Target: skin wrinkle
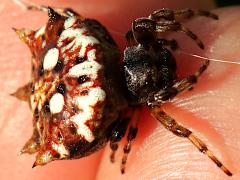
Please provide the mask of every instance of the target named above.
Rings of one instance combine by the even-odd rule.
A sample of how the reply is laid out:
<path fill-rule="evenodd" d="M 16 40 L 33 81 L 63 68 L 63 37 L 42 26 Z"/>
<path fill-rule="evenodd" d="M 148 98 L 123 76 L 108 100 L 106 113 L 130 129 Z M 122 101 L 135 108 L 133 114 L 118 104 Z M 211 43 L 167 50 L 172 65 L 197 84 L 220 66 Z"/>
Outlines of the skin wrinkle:
<path fill-rule="evenodd" d="M 229 118 L 235 119 L 238 117 L 233 113 L 236 111 L 238 111 L 237 102 L 233 100 L 235 99 L 229 95 L 226 94 L 220 95 L 221 92 L 217 90 L 213 91 L 212 90 L 209 94 L 208 92 L 198 95 L 198 94 L 191 96 L 185 98 L 185 97 L 181 99 L 177 99 L 174 103 L 176 105 L 175 109 L 178 109 L 176 108 L 180 107 L 188 111 L 190 111 L 198 114 L 202 116 L 202 118 L 209 119 L 216 119 L 221 120 L 218 118 L 225 119 L 210 113 L 213 109 L 214 111 L 214 107 L 212 108 L 205 108 L 207 107 L 203 105 L 205 104 L 194 105 L 193 102 L 198 99 L 202 99 L 210 97 L 215 97 L 215 101 L 214 99 L 215 104 L 218 104 L 218 107 L 224 107 L 225 111 L 228 112 L 229 116 Z M 224 99 L 228 99 L 228 103 L 233 105 L 233 107 L 230 107 L 224 104 L 227 102 L 222 99 Z M 235 94 L 236 98 L 238 95 L 237 91 Z M 231 95 L 234 96 L 233 92 Z M 201 111 L 201 110 L 204 112 L 203 114 Z"/>
<path fill-rule="evenodd" d="M 151 162 L 147 162 L 145 167 L 142 167 L 143 171 L 146 168 L 150 170 L 145 176 L 146 177 L 141 179 L 153 178 L 154 176 L 150 174 L 157 174 L 155 173 L 161 174 L 160 179 L 170 177 L 174 177 L 174 174 L 176 174 L 176 177 L 179 177 L 179 173 L 177 176 L 177 172 L 183 172 L 184 166 L 185 165 L 194 163 L 198 163 L 198 161 L 194 161 L 192 158 L 190 162 L 180 161 L 175 161 L 176 157 L 182 157 L 182 158 L 186 157 L 191 156 L 191 154 L 196 154 L 200 153 L 198 151 L 194 151 L 194 146 L 193 149 L 192 147 L 193 151 L 190 155 L 186 153 L 185 152 L 186 147 L 192 146 L 185 140 L 180 140 L 182 141 L 177 143 L 182 145 L 180 146 L 175 147 L 176 139 L 178 139 L 171 134 L 168 134 L 169 138 L 169 142 L 164 142 L 161 140 L 161 136 L 159 137 L 155 137 L 159 135 L 158 134 L 158 133 L 154 133 L 156 134 L 152 134 L 146 141 L 145 143 L 146 144 L 141 147 L 143 152 L 149 151 L 147 147 L 153 147 L 148 154 L 155 154 L 155 156 L 160 156 L 160 158 L 163 153 L 165 155 L 160 159 Z M 154 149 L 154 144 L 160 142 L 159 146 L 163 147 L 160 151 L 155 147 Z M 161 130 L 164 128 L 160 127 L 156 129 L 159 130 L 163 133 L 164 137 L 166 132 L 166 130 Z M 175 169 L 175 171 L 167 172 L 166 170 L 170 168 L 171 169 Z M 157 164 L 161 164 L 161 168 L 159 169 Z M 166 148 L 168 153 L 166 155 L 166 151 L 165 148 Z M 205 161 L 206 163 L 207 161 L 207 157 Z M 153 139 L 153 141 L 150 140 Z M 143 149 L 146 148 L 145 150 Z"/>
<path fill-rule="evenodd" d="M 186 97 L 175 98 L 172 102 L 173 103 L 177 105 L 177 107 L 184 107 L 186 103 L 187 106 L 189 104 L 187 103 L 191 103 L 195 100 L 200 98 L 204 98 L 210 96 L 220 97 L 224 97 L 221 95 L 222 96 L 218 95 L 218 94 L 216 90 L 214 91 L 208 91 L 204 93 L 200 94 L 196 94 Z"/>
<path fill-rule="evenodd" d="M 188 111 L 196 115 L 196 116 L 200 116 L 204 119 L 216 119 L 220 120 L 225 118 L 223 118 L 219 119 L 219 116 L 212 114 L 208 114 L 215 108 L 210 108 L 203 105 L 196 106 L 192 101 L 195 99 L 187 99 L 186 102 L 176 103 L 176 107 L 173 108 L 176 110 L 179 108 L 181 108 L 185 110 L 183 111 Z M 221 98 L 225 97 L 223 96 L 216 96 L 214 97 L 219 97 L 220 102 L 215 102 L 218 103 L 222 103 L 218 105 L 218 108 L 224 107 L 222 108 L 229 112 L 233 112 L 231 113 L 228 114 L 230 114 L 229 118 L 237 118 L 237 116 L 233 114 L 234 111 L 237 110 L 237 107 L 233 109 L 223 104 L 226 101 L 221 101 L 220 97 Z"/>
<path fill-rule="evenodd" d="M 219 156 L 217 152 L 218 151 L 222 152 L 221 153 L 221 156 L 223 156 L 222 160 L 223 162 L 227 162 L 230 164 L 232 164 L 230 157 L 229 159 L 230 155 L 228 149 L 224 146 L 222 145 L 225 145 L 225 140 L 223 136 L 216 128 L 212 126 L 210 122 L 207 120 L 211 118 L 203 119 L 204 117 L 203 115 L 199 116 L 196 115 L 198 114 L 194 114 L 189 111 L 184 111 L 184 109 L 179 108 L 173 112 L 171 112 L 171 104 L 169 109 L 171 114 L 182 114 L 182 116 L 178 117 L 180 116 L 177 117 L 179 121 L 180 122 L 185 126 L 190 127 L 197 136 L 202 137 L 200 136 L 205 136 L 211 142 L 209 142 L 205 140 L 203 141 L 206 142 L 209 147 L 209 148 L 213 150 L 215 154 Z M 211 144 L 215 145 L 212 148 Z M 190 121 L 193 120 L 195 121 Z"/>

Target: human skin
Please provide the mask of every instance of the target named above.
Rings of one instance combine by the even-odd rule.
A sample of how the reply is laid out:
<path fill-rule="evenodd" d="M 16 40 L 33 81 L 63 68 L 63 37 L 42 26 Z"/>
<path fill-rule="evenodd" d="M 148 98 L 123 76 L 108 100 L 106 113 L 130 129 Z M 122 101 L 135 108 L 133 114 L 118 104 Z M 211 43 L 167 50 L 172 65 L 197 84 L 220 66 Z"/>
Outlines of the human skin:
<path fill-rule="evenodd" d="M 1 67 L 0 80 L 2 89 L 0 93 L 0 160 L 0 179 L 36 180 L 45 179 L 57 180 L 68 179 L 115 179 L 225 179 L 229 178 L 220 170 L 216 167 L 212 161 L 198 151 L 188 140 L 174 136 L 171 132 L 165 130 L 161 124 L 151 116 L 147 109 L 141 110 L 141 121 L 139 125 L 139 131 L 128 159 L 126 174 L 120 175 L 120 165 L 122 154 L 122 149 L 125 142 L 121 143 L 116 156 L 116 164 L 111 164 L 109 160 L 110 149 L 108 147 L 88 157 L 77 160 L 65 161 L 56 161 L 42 167 L 30 168 L 36 157 L 27 155 L 16 156 L 32 132 L 31 114 L 27 104 L 19 101 L 8 95 L 18 87 L 28 82 L 30 74 L 30 53 L 28 49 L 18 38 L 11 29 L 11 27 L 25 27 L 36 29 L 47 22 L 46 14 L 38 12 L 27 12 L 14 2 L 7 0 L 0 0 L 0 34 L 1 40 L 0 57 Z M 240 88 L 240 66 L 213 62 L 191 92 L 185 92 L 175 98 L 173 102 L 162 106 L 165 111 L 183 125 L 189 128 L 204 141 L 222 162 L 235 174 L 231 179 L 240 179 L 239 165 L 240 159 L 240 135 L 239 131 L 240 125 L 240 109 L 238 103 Z M 153 10 L 164 7 L 177 9 L 186 7 L 198 9 L 211 9 L 215 7 L 211 1 L 183 0 L 162 0 L 140 1 L 134 0 L 130 2 L 125 0 L 119 1 L 104 0 L 96 2 L 92 0 L 70 1 L 61 0 L 54 3 L 46 1 L 31 1 L 37 4 L 53 5 L 59 7 L 71 7 L 85 16 L 95 18 L 101 21 L 110 31 L 119 44 L 122 51 L 125 47 L 124 40 L 124 34 L 130 27 L 132 20 L 137 17 L 146 16 Z M 236 7 L 214 10 L 220 17 L 219 21 L 203 18 L 195 18 L 184 24 L 195 32 L 203 41 L 205 45 L 205 51 L 199 50 L 195 43 L 183 34 L 174 35 L 178 41 L 181 48 L 185 51 L 208 57 L 227 60 L 238 60 L 240 56 L 240 30 L 240 8 Z M 175 53 L 178 65 L 178 75 L 182 77 L 195 71 L 198 67 L 201 60 L 185 55 L 179 55 Z"/>

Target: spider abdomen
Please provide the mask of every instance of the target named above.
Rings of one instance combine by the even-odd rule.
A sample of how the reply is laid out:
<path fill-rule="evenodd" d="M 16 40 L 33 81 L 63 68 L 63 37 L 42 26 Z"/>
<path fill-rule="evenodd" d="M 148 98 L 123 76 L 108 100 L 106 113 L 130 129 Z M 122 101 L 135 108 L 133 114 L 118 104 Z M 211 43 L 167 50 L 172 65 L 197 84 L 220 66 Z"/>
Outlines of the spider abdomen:
<path fill-rule="evenodd" d="M 39 165 L 43 165 L 51 161 L 59 159 L 71 159 L 78 158 L 89 155 L 103 146 L 108 140 L 112 126 L 118 119 L 119 114 L 127 107 L 127 103 L 121 90 L 122 84 L 118 77 L 119 72 L 118 58 L 119 60 L 119 52 L 118 48 L 105 28 L 100 23 L 95 20 L 88 19 L 76 14 L 69 17 L 68 14 L 60 14 L 52 8 L 40 7 L 40 10 L 48 11 L 49 17 L 49 21 L 44 27 L 37 31 L 28 31 L 24 29 L 16 30 L 21 39 L 29 46 L 32 53 L 33 53 L 32 64 L 33 65 L 31 82 L 22 88 L 18 89 L 14 95 L 18 97 L 18 95 L 24 96 L 24 99 L 29 102 L 34 116 L 33 123 L 34 131 L 32 136 L 22 149 L 21 153 L 38 153 L 34 166 Z"/>

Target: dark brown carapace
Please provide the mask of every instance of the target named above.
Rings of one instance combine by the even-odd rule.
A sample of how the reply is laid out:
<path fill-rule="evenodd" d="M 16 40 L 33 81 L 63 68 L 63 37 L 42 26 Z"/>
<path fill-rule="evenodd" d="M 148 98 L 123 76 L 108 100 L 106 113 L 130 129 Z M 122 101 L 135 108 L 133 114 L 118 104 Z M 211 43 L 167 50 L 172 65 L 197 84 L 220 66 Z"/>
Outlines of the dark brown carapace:
<path fill-rule="evenodd" d="M 124 61 L 120 65 L 118 47 L 105 28 L 96 20 L 84 18 L 77 13 L 70 9 L 61 9 L 46 7 L 29 6 L 28 8 L 48 12 L 49 18 L 47 25 L 36 31 L 21 29 L 14 29 L 20 38 L 28 45 L 32 53 L 32 80 L 27 84 L 12 94 L 22 100 L 28 101 L 33 114 L 33 135 L 22 149 L 21 153 L 38 153 L 34 165 L 43 165 L 51 161 L 59 159 L 73 159 L 83 157 L 95 152 L 109 142 L 112 150 L 110 161 L 114 162 L 115 153 L 118 148 L 118 143 L 124 136 L 128 127 L 127 143 L 124 147 L 124 153 L 120 169 L 124 173 L 128 155 L 131 149 L 131 145 L 137 134 L 138 129 L 139 113 L 138 108 L 145 105 L 149 107 L 154 117 L 166 128 L 178 136 L 188 138 L 200 151 L 204 153 L 220 168 L 228 175 L 233 175 L 214 155 L 201 140 L 194 135 L 191 131 L 178 124 L 174 119 L 161 110 L 161 105 L 175 97 L 180 92 L 191 89 L 201 75 L 208 68 L 209 60 L 205 61 L 196 73 L 181 80 L 177 79 L 175 59 L 168 48 L 175 51 L 178 47 L 176 40 L 168 40 L 160 38 L 161 32 L 181 31 L 194 40 L 201 49 L 205 47 L 197 36 L 180 23 L 181 19 L 188 18 L 198 15 L 219 19 L 216 15 L 206 11 L 178 10 L 161 9 L 153 12 L 148 18 L 139 18 L 134 21 L 131 29 L 126 35 L 129 46 L 124 50 Z"/>

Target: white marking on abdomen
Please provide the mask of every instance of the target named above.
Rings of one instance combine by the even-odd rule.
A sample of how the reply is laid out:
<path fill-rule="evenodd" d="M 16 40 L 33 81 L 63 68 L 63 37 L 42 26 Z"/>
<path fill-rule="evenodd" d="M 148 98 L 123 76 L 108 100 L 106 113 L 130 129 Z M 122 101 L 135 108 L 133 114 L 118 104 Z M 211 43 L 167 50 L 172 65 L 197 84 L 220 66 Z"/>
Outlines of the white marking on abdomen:
<path fill-rule="evenodd" d="M 97 39 L 92 36 L 84 36 L 86 37 L 82 37 L 81 40 L 81 46 L 82 44 L 81 49 L 79 53 L 79 56 L 82 57 L 84 56 L 86 51 L 86 47 L 89 45 L 98 44 L 99 42 Z"/>
<path fill-rule="evenodd" d="M 64 28 L 67 29 L 74 25 L 77 20 L 76 17 L 69 17 L 69 18 L 65 20 L 64 24 Z"/>
<path fill-rule="evenodd" d="M 43 69 L 46 70 L 51 70 L 56 66 L 59 56 L 59 50 L 57 48 L 53 48 L 49 50 L 48 51 L 45 56 L 43 62 Z"/>
<path fill-rule="evenodd" d="M 82 136 L 90 143 L 95 139 L 94 135 L 90 128 L 85 124 L 90 120 L 94 121 L 94 118 L 101 119 L 101 107 L 97 107 L 99 112 L 94 112 L 94 106 L 99 103 L 104 102 L 106 95 L 105 91 L 99 87 L 91 87 L 94 83 L 98 76 L 101 69 L 103 68 L 101 64 L 97 62 L 96 55 L 96 49 L 92 49 L 86 53 L 87 46 L 92 46 L 100 43 L 96 38 L 92 36 L 86 35 L 84 33 L 88 34 L 86 28 L 76 28 L 78 29 L 70 28 L 67 29 L 70 25 L 74 23 L 73 20 L 68 19 L 71 22 L 65 22 L 66 24 L 66 30 L 63 31 L 59 38 L 57 46 L 60 48 L 64 58 L 65 51 L 73 52 L 77 49 L 79 49 L 78 57 L 82 57 L 87 56 L 87 60 L 81 63 L 74 66 L 68 71 L 67 76 L 74 77 L 72 78 L 77 78 L 84 75 L 89 76 L 90 80 L 78 86 L 79 89 L 83 89 L 87 87 L 89 90 L 87 95 L 80 96 L 76 96 L 74 100 L 75 100 L 74 104 L 79 108 L 80 112 L 69 119 L 77 125 L 77 133 Z M 65 46 L 64 45 L 65 40 L 71 40 L 71 42 Z M 67 62 L 67 57 L 63 60 Z M 95 117 L 93 116 L 98 115 Z"/>
<path fill-rule="evenodd" d="M 64 30 L 60 36 L 59 40 L 58 41 L 58 47 L 61 47 L 66 39 L 73 39 L 72 42 L 65 47 L 62 48 L 62 51 L 64 51 L 67 49 L 72 48 L 72 50 L 74 50 L 79 47 L 81 47 L 79 54 L 80 57 L 82 57 L 84 56 L 86 51 L 86 47 L 89 45 L 99 44 L 100 43 L 95 37 L 91 36 L 84 35 L 83 33 L 87 31 L 85 28 L 79 28 L 77 29 L 69 28 L 65 30 Z"/>
<path fill-rule="evenodd" d="M 90 129 L 85 124 L 88 120 L 92 119 L 94 114 L 94 109 L 91 107 L 93 106 L 100 102 L 102 102 L 105 100 L 106 94 L 104 90 L 103 90 L 99 87 L 94 87 L 96 88 L 91 88 L 86 96 L 80 96 L 76 97 L 76 103 L 81 111 L 81 112 L 71 118 L 72 121 L 77 124 L 78 128 L 77 129 L 78 134 L 79 134 L 83 135 L 88 142 L 92 142 L 94 140 L 94 136 Z"/>
<path fill-rule="evenodd" d="M 77 124 L 78 128 L 77 126 L 77 133 L 83 136 L 87 140 L 85 141 L 91 142 L 95 139 L 93 134 L 92 132 L 86 124 L 85 126 L 86 121 L 92 118 L 92 116 L 93 112 L 89 111 L 89 109 L 84 109 L 83 112 L 80 113 L 76 115 L 71 118 L 71 121 Z"/>
<path fill-rule="evenodd" d="M 81 108 L 84 106 L 93 106 L 99 102 L 101 102 L 105 100 L 106 95 L 104 90 L 103 90 L 99 87 L 94 87 L 96 88 L 91 88 L 88 93 L 88 95 L 84 96 L 78 96 L 76 99 L 76 103 L 80 109 Z"/>
<path fill-rule="evenodd" d="M 51 97 L 51 98 L 49 102 L 50 111 L 53 115 L 54 114 L 61 112 L 63 108 L 64 104 L 64 98 L 62 94 L 58 93 L 57 93 L 55 94 Z"/>
<path fill-rule="evenodd" d="M 53 142 L 52 143 L 52 148 L 57 151 L 60 155 L 60 158 L 63 158 L 69 155 L 69 152 L 68 151 L 63 144 L 57 144 Z"/>
<path fill-rule="evenodd" d="M 41 27 L 37 32 L 36 32 L 34 37 L 35 37 L 36 40 L 37 38 L 45 33 L 46 26 Z"/>
<path fill-rule="evenodd" d="M 88 60 L 91 61 L 95 61 L 96 59 L 96 49 L 91 49 L 93 50 L 88 51 L 87 56 Z"/>
<path fill-rule="evenodd" d="M 95 79 L 97 78 L 98 72 L 102 67 L 100 64 L 95 61 L 85 61 L 82 63 L 78 64 L 74 66 L 69 70 L 68 75 L 72 77 L 78 77 L 84 75 L 89 75 L 90 78 Z"/>

